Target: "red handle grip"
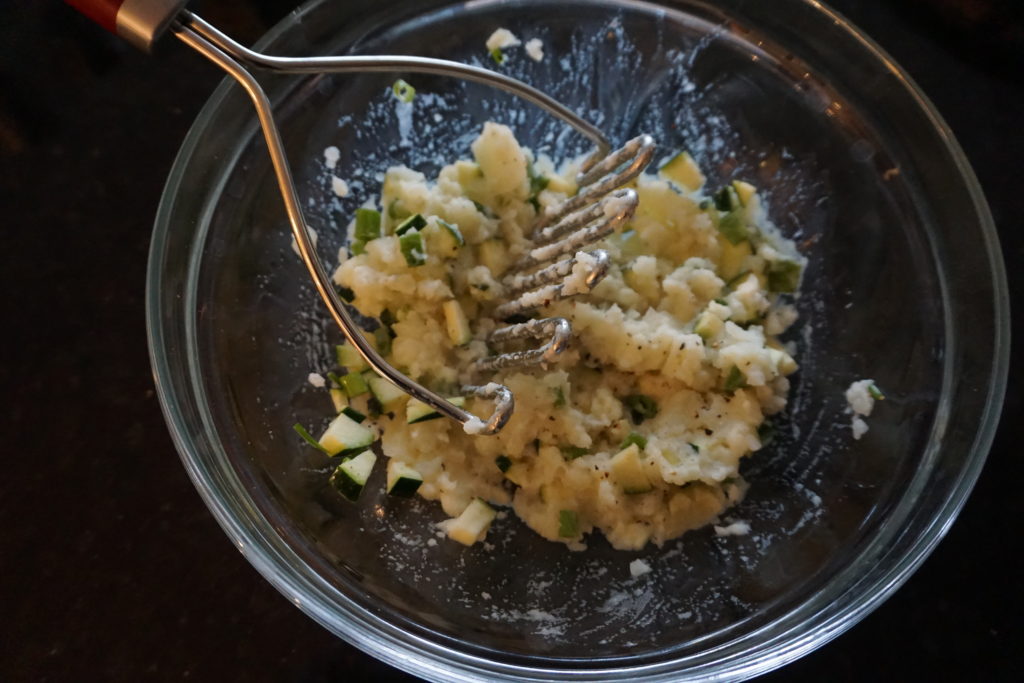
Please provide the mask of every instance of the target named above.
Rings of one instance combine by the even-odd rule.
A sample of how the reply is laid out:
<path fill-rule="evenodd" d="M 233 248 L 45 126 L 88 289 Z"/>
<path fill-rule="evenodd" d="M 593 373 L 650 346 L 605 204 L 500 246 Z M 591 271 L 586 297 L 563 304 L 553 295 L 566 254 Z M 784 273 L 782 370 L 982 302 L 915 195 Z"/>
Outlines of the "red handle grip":
<path fill-rule="evenodd" d="M 153 42 L 168 26 L 188 0 L 65 0 L 65 2 L 105 29 L 127 40 L 141 49 L 148 50 Z"/>
<path fill-rule="evenodd" d="M 65 0 L 65 2 L 105 29 L 113 33 L 117 34 L 117 14 L 124 0 Z"/>

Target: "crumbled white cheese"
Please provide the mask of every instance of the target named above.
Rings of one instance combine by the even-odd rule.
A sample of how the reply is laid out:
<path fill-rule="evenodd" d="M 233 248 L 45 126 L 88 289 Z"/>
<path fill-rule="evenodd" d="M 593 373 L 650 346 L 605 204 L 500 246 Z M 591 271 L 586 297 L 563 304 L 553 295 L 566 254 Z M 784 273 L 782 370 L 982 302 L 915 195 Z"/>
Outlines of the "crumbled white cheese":
<path fill-rule="evenodd" d="M 631 576 L 636 577 L 643 575 L 651 571 L 651 566 L 641 559 L 636 559 L 629 564 L 629 568 Z"/>
<path fill-rule="evenodd" d="M 855 440 L 859 440 L 869 429 L 867 424 L 860 416 L 854 416 L 851 423 L 852 435 Z"/>
<path fill-rule="evenodd" d="M 474 416 L 473 416 L 463 424 L 463 431 L 467 434 L 474 435 L 482 433 L 486 429 L 487 425 L 485 422 Z"/>
<path fill-rule="evenodd" d="M 324 149 L 323 155 L 326 167 L 330 170 L 333 170 L 336 166 L 340 157 L 340 151 L 338 147 L 334 146 L 330 146 Z"/>
<path fill-rule="evenodd" d="M 349 188 L 347 183 L 342 179 L 336 176 L 332 175 L 331 184 L 332 182 L 332 189 L 336 196 L 341 197 L 346 197 L 349 193 Z"/>
<path fill-rule="evenodd" d="M 539 62 L 544 59 L 543 44 L 541 40 L 536 38 L 534 38 L 527 41 L 525 45 L 525 50 L 528 56 L 535 61 Z"/>
<path fill-rule="evenodd" d="M 725 526 L 714 525 L 714 530 L 717 536 L 723 537 L 728 536 L 742 536 L 747 535 L 750 531 L 750 527 L 748 523 L 744 521 L 737 521 Z"/>
<path fill-rule="evenodd" d="M 321 375 L 317 373 L 312 372 L 307 376 L 308 383 L 317 388 L 323 388 L 326 384 L 325 378 Z"/>
<path fill-rule="evenodd" d="M 869 429 L 867 423 L 861 416 L 870 416 L 876 400 L 872 395 L 870 389 L 875 384 L 873 379 L 864 379 L 852 383 L 846 391 L 845 396 L 848 405 L 848 409 L 853 415 L 851 426 L 853 438 L 858 441 Z"/>
<path fill-rule="evenodd" d="M 869 416 L 873 409 L 875 400 L 868 389 L 875 383 L 872 379 L 864 379 L 852 383 L 846 391 L 845 396 L 850 409 L 854 413 L 858 415 Z"/>
<path fill-rule="evenodd" d="M 512 33 L 508 30 L 504 28 L 499 28 L 490 35 L 486 42 L 487 51 L 492 51 L 517 46 L 521 44 L 520 40 Z"/>

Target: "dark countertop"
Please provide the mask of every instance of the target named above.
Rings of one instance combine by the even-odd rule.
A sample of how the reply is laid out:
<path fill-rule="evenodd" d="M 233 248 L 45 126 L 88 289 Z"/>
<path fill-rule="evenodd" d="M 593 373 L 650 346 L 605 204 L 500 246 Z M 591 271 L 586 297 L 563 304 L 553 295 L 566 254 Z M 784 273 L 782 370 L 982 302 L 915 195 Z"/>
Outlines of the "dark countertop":
<path fill-rule="evenodd" d="M 149 232 L 164 181 L 182 137 L 220 76 L 193 54 L 175 45 L 149 59 L 99 32 L 61 4 L 11 0 L 0 5 L 0 206 L 3 210 L 0 319 L 6 327 L 0 364 L 2 469 L 0 487 L 0 681 L 158 679 L 308 681 L 408 679 L 331 635 L 290 604 L 235 552 L 195 492 L 178 459 L 157 403 L 147 354 L 143 296 Z M 766 680 L 827 681 L 1024 680 L 1019 566 L 1021 454 L 1022 345 L 1015 346 L 1003 423 L 981 480 L 949 535 L 905 587 L 851 631 Z M 917 81 L 949 122 L 981 180 L 1000 230 L 1014 305 L 1024 302 L 1024 261 L 1022 166 L 1024 155 L 1024 20 L 1014 0 L 834 0 L 833 5 L 878 40 Z M 203 3 L 203 16 L 240 39 L 251 42 L 291 8 L 289 0 L 237 0 Z"/>

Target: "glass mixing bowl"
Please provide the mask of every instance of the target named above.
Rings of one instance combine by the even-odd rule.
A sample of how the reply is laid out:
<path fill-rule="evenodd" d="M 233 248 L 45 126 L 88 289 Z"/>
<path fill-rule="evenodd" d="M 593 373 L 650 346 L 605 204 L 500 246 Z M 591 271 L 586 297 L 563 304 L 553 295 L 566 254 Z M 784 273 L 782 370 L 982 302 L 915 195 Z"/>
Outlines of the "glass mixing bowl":
<path fill-rule="evenodd" d="M 393 665 L 429 679 L 672 679 L 753 676 L 797 657 L 849 628 L 896 589 L 925 558 L 951 523 L 979 474 L 999 414 L 1007 368 L 1009 303 L 997 240 L 980 188 L 952 136 L 928 101 L 880 49 L 841 18 L 811 0 L 631 2 L 315 2 L 296 11 L 260 42 L 263 50 L 281 55 L 382 53 L 415 54 L 489 64 L 484 41 L 499 26 L 544 42 L 543 62 L 512 49 L 503 69 L 545 90 L 600 125 L 616 143 L 642 131 L 655 135 L 663 152 L 686 147 L 704 167 L 712 187 L 738 177 L 762 186 L 773 219 L 810 257 L 794 340 L 801 366 L 777 439 L 743 466 L 751 492 L 727 517 L 749 521 L 750 535 L 720 538 L 708 528 L 641 552 L 618 552 L 596 537 L 582 553 L 542 540 L 511 516 L 495 523 L 484 546 L 432 541 L 442 514 L 435 503 L 387 499 L 375 477 L 357 506 L 341 500 L 327 485 L 328 461 L 293 435 L 292 423 L 320 426 L 331 412 L 325 395 L 306 384 L 308 371 L 330 369 L 330 346 L 339 340 L 290 245 L 289 229 L 251 106 L 237 86 L 225 83 L 213 94 L 182 147 L 160 206 L 149 265 L 148 322 L 160 397 L 183 460 L 201 495 L 236 545 L 271 583 L 329 630 Z M 391 164 L 404 163 L 429 173 L 461 155 L 485 119 L 511 124 L 524 144 L 557 157 L 584 152 L 584 145 L 540 111 L 491 89 L 446 79 L 405 74 L 267 79 L 310 224 L 319 232 L 321 257 L 333 265 L 347 219 Z M 887 391 L 863 440 L 852 440 L 843 389 L 868 376 Z M 342 150 L 336 171 L 353 190 L 344 200 L 334 197 L 322 154 L 329 144 Z M 418 89 L 410 118 L 398 110 L 389 85 L 402 76 Z M 628 565 L 641 557 L 651 572 L 633 578 Z"/>

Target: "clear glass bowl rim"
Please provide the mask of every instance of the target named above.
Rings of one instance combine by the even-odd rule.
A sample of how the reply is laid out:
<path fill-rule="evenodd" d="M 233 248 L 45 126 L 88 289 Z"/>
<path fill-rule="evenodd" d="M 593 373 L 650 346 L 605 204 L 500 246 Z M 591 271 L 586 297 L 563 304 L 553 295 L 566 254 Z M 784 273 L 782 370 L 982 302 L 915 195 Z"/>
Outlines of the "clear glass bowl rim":
<path fill-rule="evenodd" d="M 251 508 L 245 516 L 223 496 L 215 476 L 198 455 L 198 445 L 183 415 L 168 357 L 161 299 L 163 260 L 178 188 L 203 130 L 210 122 L 235 83 L 226 76 L 197 117 L 179 151 L 168 178 L 156 216 L 147 269 L 146 294 L 147 336 L 158 396 L 173 439 L 188 474 L 214 517 L 251 564 L 276 588 L 325 628 L 379 659 L 414 674 L 436 680 L 619 680 L 623 678 L 653 680 L 680 680 L 680 676 L 737 680 L 749 678 L 779 667 L 832 640 L 860 621 L 898 589 L 927 557 L 944 536 L 967 499 L 981 471 L 998 425 L 1009 370 L 1010 324 L 1008 286 L 996 228 L 977 178 L 954 136 L 928 97 L 882 48 L 840 14 L 814 0 L 790 0 L 824 15 L 897 78 L 940 135 L 972 200 L 990 272 L 995 335 L 986 402 L 964 470 L 941 511 L 888 571 L 859 586 L 844 610 L 825 616 L 814 614 L 785 631 L 772 633 L 757 651 L 745 651 L 716 665 L 683 670 L 679 659 L 646 666 L 573 671 L 558 667 L 542 668 L 495 662 L 416 637 L 380 620 L 350 602 L 342 615 L 327 595 L 334 589 L 295 568 L 297 559 L 268 522 Z M 310 0 L 287 16 L 257 42 L 257 51 L 272 43 L 306 15 L 330 0 Z M 193 371 L 195 358 L 187 359 Z"/>

